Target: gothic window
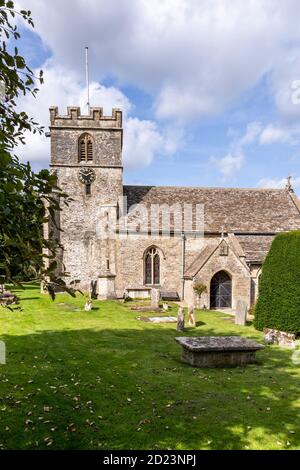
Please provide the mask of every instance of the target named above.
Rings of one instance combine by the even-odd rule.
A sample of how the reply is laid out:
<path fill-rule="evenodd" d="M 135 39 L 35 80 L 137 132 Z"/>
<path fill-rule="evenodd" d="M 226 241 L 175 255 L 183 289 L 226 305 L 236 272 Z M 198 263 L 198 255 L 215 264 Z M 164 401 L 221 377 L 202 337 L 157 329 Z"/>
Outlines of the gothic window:
<path fill-rule="evenodd" d="M 93 144 L 92 137 L 88 134 L 83 134 L 79 139 L 78 147 L 79 151 L 79 162 L 82 162 L 93 161 Z"/>
<path fill-rule="evenodd" d="M 151 247 L 146 251 L 144 259 L 144 263 L 145 283 L 147 285 L 159 285 L 160 283 L 160 255 L 158 249 L 155 247 Z"/>

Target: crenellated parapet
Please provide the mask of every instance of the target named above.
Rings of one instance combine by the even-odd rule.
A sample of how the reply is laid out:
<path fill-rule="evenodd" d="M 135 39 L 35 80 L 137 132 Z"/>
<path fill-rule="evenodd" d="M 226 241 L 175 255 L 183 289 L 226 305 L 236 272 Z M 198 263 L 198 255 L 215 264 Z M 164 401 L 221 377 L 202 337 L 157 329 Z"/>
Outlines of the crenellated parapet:
<path fill-rule="evenodd" d="M 91 107 L 88 115 L 84 114 L 81 114 L 81 107 L 67 107 L 67 115 L 60 115 L 58 107 L 53 107 L 49 108 L 50 114 L 50 123 L 51 121 L 50 130 L 52 127 L 73 128 L 97 128 L 118 129 L 122 129 L 122 110 L 113 107 L 111 116 L 103 116 L 103 107 Z"/>

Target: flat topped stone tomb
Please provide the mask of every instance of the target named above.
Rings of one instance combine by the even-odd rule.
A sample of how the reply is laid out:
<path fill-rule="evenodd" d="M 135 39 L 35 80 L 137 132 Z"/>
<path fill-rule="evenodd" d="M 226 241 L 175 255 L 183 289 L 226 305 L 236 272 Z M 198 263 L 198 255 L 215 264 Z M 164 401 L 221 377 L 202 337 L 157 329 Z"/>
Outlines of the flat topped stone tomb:
<path fill-rule="evenodd" d="M 182 346 L 182 361 L 190 364 L 195 367 L 227 367 L 242 366 L 246 364 L 256 363 L 256 351 L 264 349 L 264 346 L 254 341 L 238 336 L 226 336 L 215 337 L 209 336 L 207 337 L 179 337 L 175 338 L 176 342 Z"/>

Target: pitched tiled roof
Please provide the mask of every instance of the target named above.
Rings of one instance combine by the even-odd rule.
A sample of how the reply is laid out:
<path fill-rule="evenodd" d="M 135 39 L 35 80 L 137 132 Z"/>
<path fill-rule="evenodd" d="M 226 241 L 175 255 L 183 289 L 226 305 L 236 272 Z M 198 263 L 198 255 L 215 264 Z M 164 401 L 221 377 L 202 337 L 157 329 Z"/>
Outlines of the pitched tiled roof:
<path fill-rule="evenodd" d="M 128 199 L 128 207 L 134 204 L 144 203 L 148 208 L 151 204 L 166 204 L 171 205 L 176 203 L 185 204 L 204 204 L 204 223 L 206 232 L 221 232 L 223 226 L 225 232 L 243 232 L 270 233 L 300 229 L 300 204 L 296 196 L 285 189 L 258 189 L 179 187 L 135 186 L 124 186 L 124 194 Z"/>
<path fill-rule="evenodd" d="M 220 240 L 216 240 L 215 243 L 206 246 L 195 259 L 192 263 L 186 270 L 183 276 L 189 278 L 195 276 L 207 261 L 214 252 L 220 243 Z"/>
<path fill-rule="evenodd" d="M 236 238 L 238 239 L 239 243 L 245 252 L 246 260 L 253 263 L 256 262 L 260 263 L 263 262 L 271 246 L 274 236 L 249 235 L 237 235 Z"/>

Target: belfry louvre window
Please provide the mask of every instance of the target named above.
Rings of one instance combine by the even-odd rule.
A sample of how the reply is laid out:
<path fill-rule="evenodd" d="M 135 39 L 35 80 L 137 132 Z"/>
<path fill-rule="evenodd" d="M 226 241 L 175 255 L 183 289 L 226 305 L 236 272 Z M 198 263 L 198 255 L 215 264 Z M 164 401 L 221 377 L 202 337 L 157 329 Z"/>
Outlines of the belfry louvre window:
<path fill-rule="evenodd" d="M 145 255 L 144 262 L 145 284 L 148 285 L 159 285 L 160 283 L 160 257 L 158 249 L 156 247 L 152 247 L 147 250 L 147 251 Z"/>
<path fill-rule="evenodd" d="M 93 143 L 92 138 L 89 134 L 85 134 L 80 137 L 78 146 L 79 148 L 79 160 L 80 162 L 93 161 Z"/>

